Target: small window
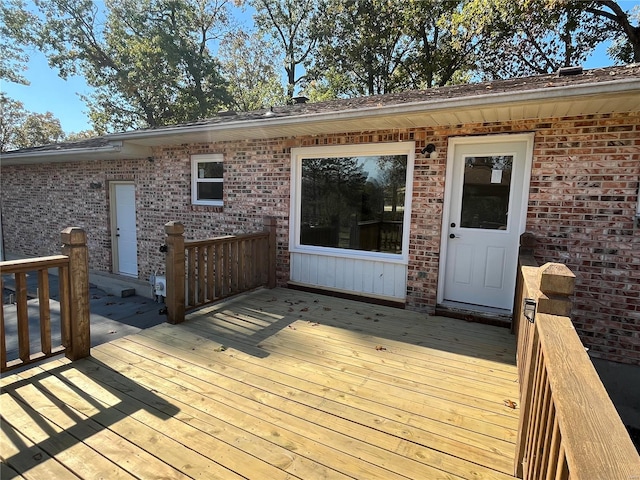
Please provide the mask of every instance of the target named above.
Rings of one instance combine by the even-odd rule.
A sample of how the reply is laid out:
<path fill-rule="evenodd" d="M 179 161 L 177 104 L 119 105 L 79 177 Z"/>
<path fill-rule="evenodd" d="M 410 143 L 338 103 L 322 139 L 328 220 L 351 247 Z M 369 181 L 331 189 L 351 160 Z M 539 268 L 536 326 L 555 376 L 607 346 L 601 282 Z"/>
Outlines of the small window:
<path fill-rule="evenodd" d="M 194 155 L 191 157 L 192 173 L 192 204 L 203 205 L 223 206 L 223 156 L 220 154 L 208 154 L 206 155 Z"/>

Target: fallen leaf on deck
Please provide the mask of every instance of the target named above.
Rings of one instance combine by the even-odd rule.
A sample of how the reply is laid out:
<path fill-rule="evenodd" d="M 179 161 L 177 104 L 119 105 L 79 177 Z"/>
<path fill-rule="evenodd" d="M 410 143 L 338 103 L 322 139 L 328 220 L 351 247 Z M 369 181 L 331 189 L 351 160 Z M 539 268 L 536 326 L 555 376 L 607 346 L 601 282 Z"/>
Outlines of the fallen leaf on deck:
<path fill-rule="evenodd" d="M 386 348 L 382 346 L 378 345 L 375 347 L 377 351 L 386 351 Z"/>
<path fill-rule="evenodd" d="M 296 329 L 294 326 L 290 325 L 287 327 L 293 330 L 297 330 Z"/>
<path fill-rule="evenodd" d="M 504 405 L 512 409 L 515 409 L 517 405 L 514 401 L 507 399 L 504 400 Z"/>
<path fill-rule="evenodd" d="M 363 317 L 367 320 L 370 320 L 372 318 L 369 316 Z"/>
<path fill-rule="evenodd" d="M 295 310 L 291 307 L 289 307 L 288 310 L 289 312 L 293 312 Z"/>
<path fill-rule="evenodd" d="M 118 333 L 114 330 L 111 330 L 107 333 L 112 334 Z"/>
<path fill-rule="evenodd" d="M 303 308 L 299 311 L 304 312 L 308 311 L 308 307 L 305 307 Z"/>
<path fill-rule="evenodd" d="M 221 345 L 221 346 L 213 350 L 216 352 L 222 352 L 228 349 L 227 348 L 227 347 L 223 345 Z"/>
<path fill-rule="evenodd" d="M 322 308 L 326 311 L 330 311 L 332 309 L 329 307 L 324 307 Z"/>
<path fill-rule="evenodd" d="M 312 327 L 317 326 L 320 324 L 316 322 L 311 324 Z"/>

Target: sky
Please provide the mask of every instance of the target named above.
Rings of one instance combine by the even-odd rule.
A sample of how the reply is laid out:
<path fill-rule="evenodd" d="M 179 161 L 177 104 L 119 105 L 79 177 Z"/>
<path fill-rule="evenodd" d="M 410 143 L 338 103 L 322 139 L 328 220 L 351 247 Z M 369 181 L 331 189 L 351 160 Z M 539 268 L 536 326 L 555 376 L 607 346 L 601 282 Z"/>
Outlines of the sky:
<path fill-rule="evenodd" d="M 22 74 L 29 80 L 30 84 L 25 86 L 3 81 L 0 85 L 0 90 L 13 99 L 23 103 L 26 110 L 38 113 L 52 112 L 54 116 L 60 119 L 62 129 L 66 133 L 77 132 L 91 129 L 91 125 L 87 115 L 87 107 L 80 98 L 80 94 L 88 94 L 91 90 L 82 77 L 76 76 L 64 80 L 59 77 L 56 70 L 49 67 L 43 54 L 35 50 L 29 53 L 30 59 L 27 70 Z M 606 45 L 601 45 L 583 65 L 586 69 L 610 66 L 613 62 L 606 56 Z M 619 0 L 619 3 L 626 11 L 640 5 L 640 0 Z"/>

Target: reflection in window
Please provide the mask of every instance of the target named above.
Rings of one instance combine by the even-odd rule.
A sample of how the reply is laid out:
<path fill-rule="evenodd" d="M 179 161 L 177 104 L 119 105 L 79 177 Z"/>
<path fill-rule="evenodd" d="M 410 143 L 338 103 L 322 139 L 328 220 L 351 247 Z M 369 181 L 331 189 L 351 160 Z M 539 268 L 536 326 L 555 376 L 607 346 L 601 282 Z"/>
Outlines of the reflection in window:
<path fill-rule="evenodd" d="M 462 203 L 461 220 L 461 227 L 467 228 L 490 229 L 507 229 L 510 188 L 513 156 L 490 156 L 466 157 Z"/>
<path fill-rule="evenodd" d="M 302 158 L 301 213 L 300 244 L 400 254 L 402 249 L 402 232 L 405 202 L 407 155 L 388 155 L 384 156 L 371 156 L 328 158 Z"/>

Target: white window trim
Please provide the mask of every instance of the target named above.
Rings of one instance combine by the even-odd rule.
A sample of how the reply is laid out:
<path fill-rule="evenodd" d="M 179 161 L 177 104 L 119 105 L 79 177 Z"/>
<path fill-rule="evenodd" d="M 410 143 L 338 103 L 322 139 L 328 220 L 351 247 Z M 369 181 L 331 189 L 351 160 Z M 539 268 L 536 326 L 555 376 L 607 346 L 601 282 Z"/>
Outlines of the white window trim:
<path fill-rule="evenodd" d="M 223 163 L 223 154 L 200 154 L 191 156 L 191 203 L 195 205 L 223 206 L 223 200 L 200 200 L 197 198 L 198 192 L 198 184 L 204 180 L 208 183 L 222 183 L 224 188 L 224 178 L 216 179 L 198 179 L 198 163 L 207 162 L 214 162 Z"/>
<path fill-rule="evenodd" d="M 409 256 L 409 241 L 410 233 L 413 177 L 415 154 L 415 142 L 399 142 L 395 143 L 380 143 L 353 145 L 291 148 L 291 177 L 289 247 L 290 252 L 299 253 L 308 253 L 342 258 L 365 259 L 375 259 L 391 263 L 408 264 Z M 300 227 L 301 205 L 299 201 L 301 195 L 302 173 L 302 160 L 306 158 L 327 158 L 347 156 L 376 156 L 379 155 L 407 155 L 407 174 L 405 196 L 405 206 L 403 222 L 402 254 L 398 254 L 305 245 L 300 245 Z"/>

